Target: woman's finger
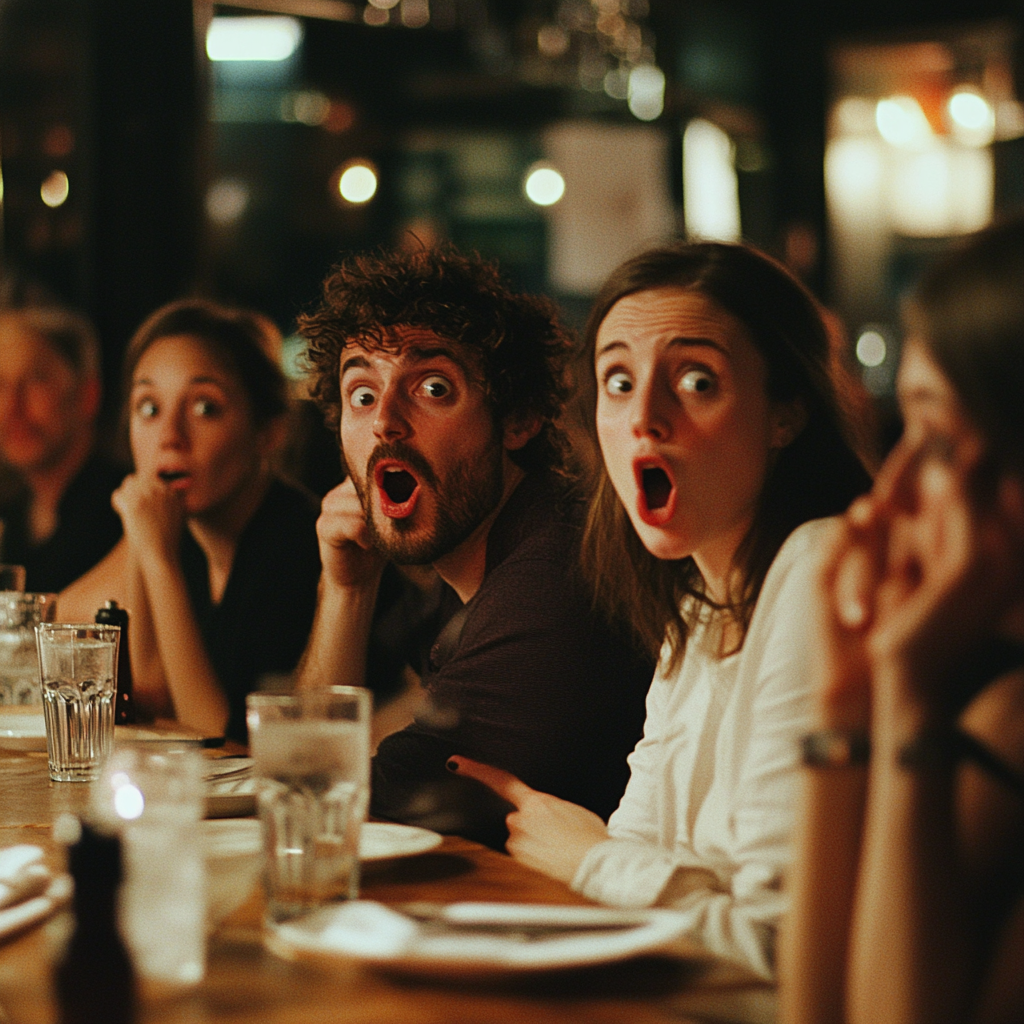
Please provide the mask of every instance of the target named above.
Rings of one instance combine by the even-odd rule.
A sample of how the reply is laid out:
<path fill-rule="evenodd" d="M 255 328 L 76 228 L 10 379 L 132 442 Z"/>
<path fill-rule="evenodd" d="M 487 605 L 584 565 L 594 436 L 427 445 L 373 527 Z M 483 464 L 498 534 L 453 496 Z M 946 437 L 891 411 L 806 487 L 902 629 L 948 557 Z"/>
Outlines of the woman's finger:
<path fill-rule="evenodd" d="M 487 786 L 504 799 L 518 808 L 522 802 L 536 791 L 509 772 L 462 756 L 453 756 L 447 763 L 447 768 L 461 776 L 473 778 Z"/>

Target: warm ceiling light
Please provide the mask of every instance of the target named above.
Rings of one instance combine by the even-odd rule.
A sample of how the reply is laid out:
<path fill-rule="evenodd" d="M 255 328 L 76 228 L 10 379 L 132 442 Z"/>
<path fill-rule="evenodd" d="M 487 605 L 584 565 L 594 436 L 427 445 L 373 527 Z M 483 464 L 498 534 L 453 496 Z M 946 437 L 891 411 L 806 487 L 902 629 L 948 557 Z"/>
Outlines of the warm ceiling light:
<path fill-rule="evenodd" d="M 54 208 L 61 206 L 67 199 L 69 194 L 69 178 L 63 171 L 53 171 L 43 182 L 40 189 L 41 200 L 49 207 Z"/>
<path fill-rule="evenodd" d="M 886 141 L 899 148 L 918 149 L 926 145 L 932 136 L 931 127 L 919 103 L 913 97 L 900 95 L 881 100 L 876 104 L 875 119 L 879 132 Z"/>
<path fill-rule="evenodd" d="M 302 39 L 302 25 L 296 18 L 280 16 L 256 16 L 252 17 L 214 17 L 207 32 L 206 47 L 208 58 L 213 61 L 256 61 L 275 62 L 285 60 L 292 56 Z"/>
<path fill-rule="evenodd" d="M 524 191 L 530 201 L 539 206 L 550 206 L 555 204 L 563 197 L 565 190 L 565 181 L 561 174 L 554 168 L 547 164 L 535 164 L 528 170 L 524 183 Z"/>
<path fill-rule="evenodd" d="M 973 146 L 985 146 L 992 142 L 995 134 L 995 114 L 993 109 L 983 96 L 974 90 L 960 88 L 950 98 L 947 107 L 954 135 L 959 142 Z"/>
<path fill-rule="evenodd" d="M 644 64 L 635 67 L 630 71 L 627 90 L 629 109 L 634 116 L 643 121 L 652 121 L 661 115 L 664 107 L 665 75 L 655 64 Z"/>
<path fill-rule="evenodd" d="M 367 202 L 375 195 L 378 185 L 378 177 L 372 166 L 363 161 L 355 161 L 346 166 L 341 172 L 338 179 L 338 190 L 342 198 L 347 202 L 354 204 L 361 204 Z"/>

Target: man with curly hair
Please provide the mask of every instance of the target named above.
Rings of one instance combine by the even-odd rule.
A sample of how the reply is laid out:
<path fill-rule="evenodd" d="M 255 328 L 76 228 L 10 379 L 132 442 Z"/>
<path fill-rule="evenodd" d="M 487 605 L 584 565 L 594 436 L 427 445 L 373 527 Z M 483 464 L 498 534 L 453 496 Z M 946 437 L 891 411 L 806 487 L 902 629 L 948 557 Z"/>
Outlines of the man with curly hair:
<path fill-rule="evenodd" d="M 573 346 L 550 301 L 509 291 L 492 265 L 449 249 L 352 256 L 328 276 L 319 308 L 300 319 L 314 373 L 314 393 L 337 429 L 348 479 L 325 498 L 318 528 L 323 566 L 318 614 L 300 674 L 300 686 L 364 682 L 378 589 L 385 564 L 432 565 L 447 586 L 424 658 L 408 653 L 430 699 L 428 710 L 381 742 L 374 760 L 372 811 L 379 816 L 420 824 L 503 846 L 507 806 L 474 781 L 445 772 L 447 759 L 456 753 L 498 764 L 534 785 L 583 804 L 605 817 L 616 807 L 628 776 L 626 757 L 642 733 L 645 693 L 653 668 L 626 640 L 626 632 L 600 619 L 576 566 L 581 512 L 566 467 L 567 443 L 556 422 L 568 393 L 566 377 Z"/>

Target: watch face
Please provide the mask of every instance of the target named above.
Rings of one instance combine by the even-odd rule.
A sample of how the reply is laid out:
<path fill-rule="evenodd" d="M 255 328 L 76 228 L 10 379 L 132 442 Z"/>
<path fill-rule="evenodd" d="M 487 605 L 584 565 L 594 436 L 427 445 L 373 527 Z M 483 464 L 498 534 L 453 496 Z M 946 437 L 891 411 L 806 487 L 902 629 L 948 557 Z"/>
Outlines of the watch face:
<path fill-rule="evenodd" d="M 870 742 L 866 733 L 837 730 L 821 730 L 805 735 L 802 740 L 802 759 L 804 764 L 813 767 L 842 767 L 867 763 L 870 753 Z"/>

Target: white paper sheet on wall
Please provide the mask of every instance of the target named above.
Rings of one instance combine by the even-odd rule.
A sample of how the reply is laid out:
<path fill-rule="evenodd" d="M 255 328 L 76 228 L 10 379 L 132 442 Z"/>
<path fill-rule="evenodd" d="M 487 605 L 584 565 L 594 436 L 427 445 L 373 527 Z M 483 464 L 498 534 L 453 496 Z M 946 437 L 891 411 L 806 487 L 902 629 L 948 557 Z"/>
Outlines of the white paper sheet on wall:
<path fill-rule="evenodd" d="M 564 177 L 567 191 L 561 201 L 549 209 L 549 272 L 553 289 L 567 294 L 592 295 L 619 263 L 649 246 L 673 237 L 677 226 L 669 184 L 669 138 L 663 130 L 652 126 L 623 126 L 576 122 L 565 122 L 551 126 L 544 134 L 545 155 Z"/>

